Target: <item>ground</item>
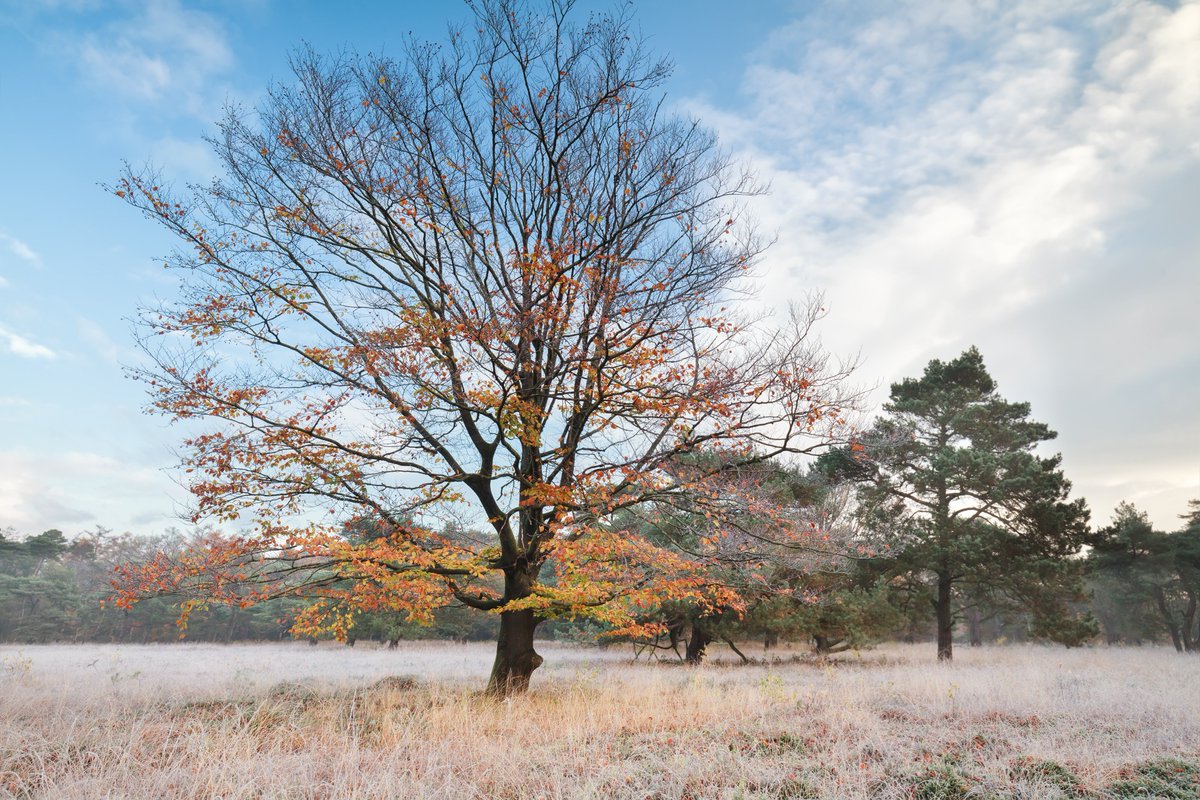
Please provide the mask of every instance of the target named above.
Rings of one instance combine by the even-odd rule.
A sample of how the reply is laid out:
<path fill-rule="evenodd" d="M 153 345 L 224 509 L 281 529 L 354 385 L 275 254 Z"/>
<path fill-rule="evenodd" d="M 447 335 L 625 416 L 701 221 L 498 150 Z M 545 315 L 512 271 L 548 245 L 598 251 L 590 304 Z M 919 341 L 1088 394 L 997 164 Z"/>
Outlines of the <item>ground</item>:
<path fill-rule="evenodd" d="M 936 664 L 932 645 L 890 645 L 828 663 L 792 661 L 788 652 L 773 662 L 743 667 L 718 651 L 718 662 L 694 669 L 667 663 L 633 663 L 628 648 L 595 649 L 545 643 L 538 647 L 547 659 L 527 697 L 497 702 L 481 695 L 493 648 L 484 644 L 408 643 L 393 651 L 365 642 L 352 649 L 330 644 L 183 645 L 154 646 L 74 645 L 0 647 L 0 797 L 43 798 L 513 798 L 1082 798 L 1133 797 L 1200 798 L 1200 660 L 1159 648 L 991 647 L 959 650 L 953 665 Z"/>

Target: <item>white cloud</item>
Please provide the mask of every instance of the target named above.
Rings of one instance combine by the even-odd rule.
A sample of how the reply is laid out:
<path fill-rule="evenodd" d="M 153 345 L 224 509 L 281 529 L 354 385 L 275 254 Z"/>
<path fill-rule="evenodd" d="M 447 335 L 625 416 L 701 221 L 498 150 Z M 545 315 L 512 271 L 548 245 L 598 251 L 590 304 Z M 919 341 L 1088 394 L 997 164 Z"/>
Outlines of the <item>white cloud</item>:
<path fill-rule="evenodd" d="M 100 88 L 146 102 L 170 101 L 171 106 L 209 119 L 222 99 L 212 84 L 213 78 L 229 71 L 235 61 L 223 27 L 215 17 L 197 10 L 186 8 L 177 0 L 146 0 L 133 15 L 116 21 L 99 31 L 87 34 L 79 44 L 80 65 L 86 77 Z"/>
<path fill-rule="evenodd" d="M 41 264 L 41 256 L 36 252 L 26 243 L 0 229 L 0 244 L 11 253 L 20 259 L 36 266 Z"/>
<path fill-rule="evenodd" d="M 85 44 L 80 56 L 84 68 L 92 81 L 106 88 L 150 100 L 157 98 L 171 83 L 171 70 L 162 58 L 148 54 L 128 40 L 100 44 L 93 39 Z"/>
<path fill-rule="evenodd" d="M 35 359 L 41 358 L 52 360 L 58 357 L 57 353 L 47 347 L 6 329 L 0 326 L 0 343 L 7 345 L 7 349 L 14 355 L 24 358 Z"/>
<path fill-rule="evenodd" d="M 786 301 L 815 286 L 825 289 L 833 310 L 822 335 L 836 350 L 865 352 L 864 377 L 885 383 L 919 371 L 931 357 L 949 357 L 978 342 L 1007 395 L 1034 401 L 1034 411 L 1063 432 L 1062 449 L 1083 477 L 1076 482 L 1084 494 L 1108 495 L 1100 476 L 1133 486 L 1138 476 L 1116 476 L 1124 460 L 1146 442 L 1112 421 L 1128 411 L 1129 380 L 1187 376 L 1177 391 L 1200 400 L 1200 309 L 1194 216 L 1172 210 L 1200 206 L 1200 181 L 1180 188 L 1178 175 L 1200 175 L 1200 3 L 1170 7 L 1144 2 L 1117 5 L 1086 0 L 1051 4 L 1028 2 L 899 4 L 864 24 L 823 7 L 776 32 L 754 57 L 743 79 L 748 108 L 720 108 L 698 102 L 691 109 L 773 184 L 771 195 L 752 204 L 753 213 L 780 237 L 764 263 L 764 298 Z M 1186 431 L 1183 441 L 1153 438 L 1157 463 L 1167 464 L 1172 504 L 1194 481 L 1200 446 L 1190 438 L 1194 425 L 1165 398 L 1140 400 L 1138 412 L 1159 427 Z M 1163 525 L 1174 521 L 1165 499 L 1150 511 Z M 1106 446 L 1082 452 L 1089 441 Z"/>
<path fill-rule="evenodd" d="M 82 527 L 92 524 L 102 524 L 120 529 L 145 526 L 155 522 L 166 525 L 171 523 L 172 500 L 181 494 L 161 471 L 102 454 L 72 451 L 60 453 L 36 453 L 25 450 L 0 451 L 0 474 L 7 476 L 0 484 L 0 528 L 11 527 L 26 533 L 35 533 L 55 526 L 70 532 L 73 526 Z"/>

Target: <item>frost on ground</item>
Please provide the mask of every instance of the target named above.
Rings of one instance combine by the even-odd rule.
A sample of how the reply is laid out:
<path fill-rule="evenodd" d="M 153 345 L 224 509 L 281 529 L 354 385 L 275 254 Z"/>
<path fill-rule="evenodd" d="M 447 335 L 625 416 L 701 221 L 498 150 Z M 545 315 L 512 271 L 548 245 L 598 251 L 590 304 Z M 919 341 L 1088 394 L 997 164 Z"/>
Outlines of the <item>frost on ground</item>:
<path fill-rule="evenodd" d="M 1194 690 L 1200 662 L 1163 649 L 963 648 L 952 665 L 937 665 L 929 645 L 892 645 L 832 663 L 780 663 L 740 666 L 729 660 L 699 668 L 631 661 L 626 648 L 588 649 L 542 643 L 546 661 L 529 696 L 499 703 L 480 696 L 493 654 L 488 644 L 410 643 L 391 651 L 363 642 L 357 647 L 278 645 L 0 646 L 0 797 L 78 798 L 1002 798 L 1200 797 L 1200 694 Z"/>

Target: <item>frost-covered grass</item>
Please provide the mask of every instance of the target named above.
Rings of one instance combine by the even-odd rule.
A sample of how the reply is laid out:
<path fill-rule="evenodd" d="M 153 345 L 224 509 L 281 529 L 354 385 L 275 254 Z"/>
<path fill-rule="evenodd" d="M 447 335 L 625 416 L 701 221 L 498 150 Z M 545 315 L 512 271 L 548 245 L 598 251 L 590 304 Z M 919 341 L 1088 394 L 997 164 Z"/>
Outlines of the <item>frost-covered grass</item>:
<path fill-rule="evenodd" d="M 587 649 L 542 643 L 546 661 L 529 696 L 499 703 L 478 695 L 490 667 L 491 646 L 412 642 L 392 651 L 364 642 L 355 647 L 279 645 L 0 646 L 0 797 L 91 798 L 715 798 L 1200 797 L 1200 661 L 1162 649 L 962 648 L 952 666 L 935 664 L 932 645 L 890 646 L 831 664 L 789 662 L 743 667 L 718 652 L 719 663 L 699 668 L 631 662 L 628 649 Z"/>

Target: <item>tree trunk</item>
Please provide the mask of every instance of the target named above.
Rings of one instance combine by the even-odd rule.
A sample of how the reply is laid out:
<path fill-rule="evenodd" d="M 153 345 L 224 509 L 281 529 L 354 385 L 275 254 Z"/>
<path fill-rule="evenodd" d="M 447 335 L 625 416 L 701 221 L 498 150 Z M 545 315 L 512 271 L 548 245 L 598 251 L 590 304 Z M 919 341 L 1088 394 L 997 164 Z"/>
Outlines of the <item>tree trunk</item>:
<path fill-rule="evenodd" d="M 1200 644 L 1194 636 L 1194 624 L 1197 612 L 1197 597 L 1195 593 L 1189 590 L 1187 593 L 1188 601 L 1181 628 L 1182 632 L 1183 645 L 1186 652 L 1194 652 L 1200 649 Z"/>
<path fill-rule="evenodd" d="M 972 607 L 966 611 L 966 616 L 968 624 L 969 644 L 972 647 L 981 647 L 983 643 L 982 641 L 981 616 L 978 608 Z"/>
<path fill-rule="evenodd" d="M 1200 621 L 1196 621 L 1195 627 L 1192 630 L 1192 640 L 1195 648 L 1194 652 L 1200 652 Z M 1200 613 L 1196 615 L 1200 618 Z"/>
<path fill-rule="evenodd" d="M 699 665 L 703 660 L 707 646 L 713 641 L 713 636 L 697 622 L 692 625 L 691 633 L 687 643 L 685 654 L 685 663 L 692 665 Z"/>
<path fill-rule="evenodd" d="M 951 596 L 952 580 L 946 574 L 939 574 L 935 607 L 937 622 L 937 657 L 939 661 L 951 661 L 953 656 L 953 618 L 951 602 Z"/>
<path fill-rule="evenodd" d="M 497 697 L 506 697 L 527 691 L 532 673 L 543 663 L 543 658 L 534 649 L 534 637 L 536 629 L 542 620 L 531 610 L 501 611 L 501 622 L 497 640 L 496 656 L 487 689 L 488 694 Z M 512 601 L 527 597 L 532 593 L 537 567 L 523 560 L 517 564 L 505 569 L 505 601 Z"/>
<path fill-rule="evenodd" d="M 1169 609 L 1166 599 L 1164 590 L 1157 586 L 1155 594 L 1156 604 L 1163 618 L 1164 622 L 1167 627 L 1174 646 L 1177 652 L 1183 652 L 1184 649 L 1179 627 Z"/>
<path fill-rule="evenodd" d="M 1097 610 L 1096 617 L 1102 628 L 1107 645 L 1112 646 L 1118 644 L 1121 638 L 1114 615 L 1105 608 L 1102 607 Z"/>
<path fill-rule="evenodd" d="M 540 621 L 532 610 L 502 611 L 496 656 L 487 690 L 490 695 L 502 697 L 523 693 L 528 689 L 531 675 L 542 664 L 543 659 L 534 649 L 534 633 Z"/>
<path fill-rule="evenodd" d="M 777 646 L 779 639 L 778 634 L 774 632 L 767 632 L 764 637 L 764 649 L 765 651 Z"/>
<path fill-rule="evenodd" d="M 669 641 L 670 646 L 672 650 L 679 659 L 684 659 L 679 650 L 679 646 L 686 628 L 686 620 L 682 615 L 669 617 L 667 621 Z"/>

